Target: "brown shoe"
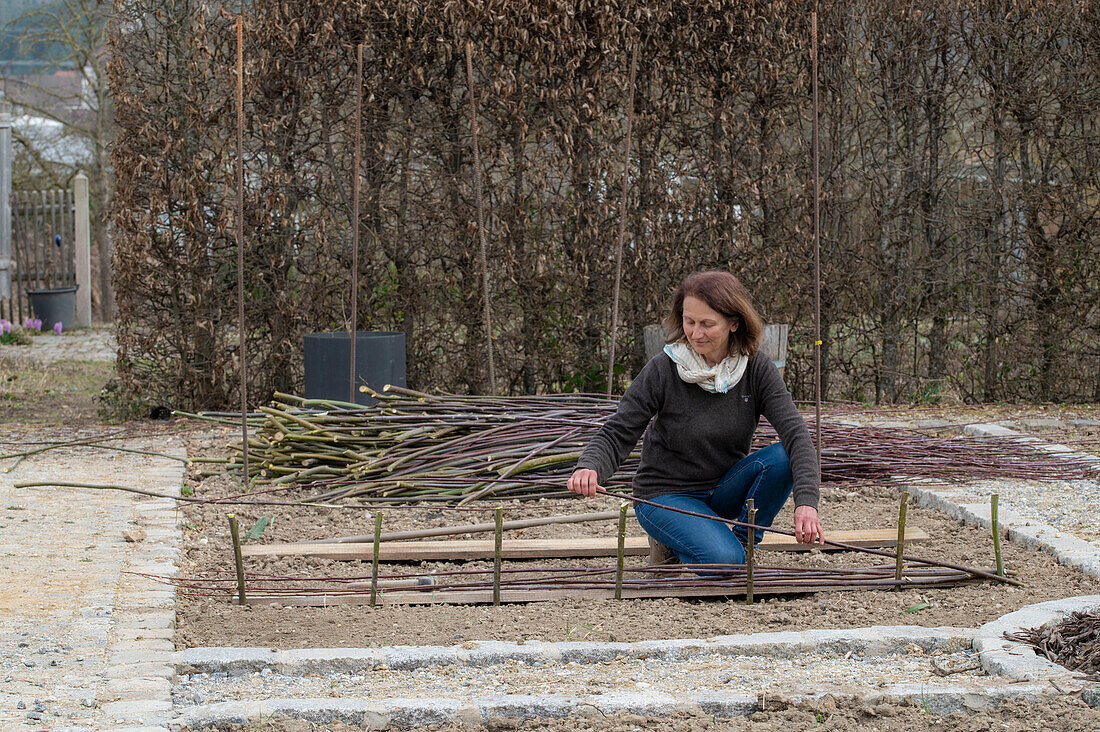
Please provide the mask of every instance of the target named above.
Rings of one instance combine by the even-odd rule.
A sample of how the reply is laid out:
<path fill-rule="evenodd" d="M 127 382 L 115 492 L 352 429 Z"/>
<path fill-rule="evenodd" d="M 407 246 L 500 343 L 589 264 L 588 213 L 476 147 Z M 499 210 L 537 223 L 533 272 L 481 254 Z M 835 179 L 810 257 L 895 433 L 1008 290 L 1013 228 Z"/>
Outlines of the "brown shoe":
<path fill-rule="evenodd" d="M 649 566 L 678 564 L 681 562 L 672 550 L 650 537 L 649 542 L 650 549 L 648 563 Z"/>

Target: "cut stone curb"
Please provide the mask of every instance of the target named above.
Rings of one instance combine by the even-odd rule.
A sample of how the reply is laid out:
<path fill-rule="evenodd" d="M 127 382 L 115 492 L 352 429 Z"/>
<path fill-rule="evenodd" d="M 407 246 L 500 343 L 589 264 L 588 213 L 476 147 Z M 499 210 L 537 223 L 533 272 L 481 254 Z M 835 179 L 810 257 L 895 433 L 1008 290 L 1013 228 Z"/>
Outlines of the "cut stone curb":
<path fill-rule="evenodd" d="M 173 725 L 200 728 L 224 724 L 245 724 L 283 717 L 325 724 L 341 723 L 369 729 L 403 728 L 451 722 L 486 723 L 499 718 L 563 718 L 630 714 L 646 717 L 663 717 L 678 713 L 699 713 L 722 718 L 747 716 L 763 708 L 756 694 L 707 690 L 688 695 L 676 696 L 653 691 L 644 693 L 630 692 L 580 696 L 568 695 L 496 695 L 477 698 L 451 698 L 393 699 L 372 702 L 346 699 L 272 699 L 260 701 L 235 701 L 196 706 L 185 710 L 173 720 Z M 794 704 L 830 696 L 860 699 L 864 704 L 905 703 L 920 705 L 937 715 L 986 709 L 1004 700 L 1022 698 L 1036 701 L 1053 691 L 1045 684 L 1012 684 L 985 682 L 972 684 L 960 684 L 930 692 L 918 684 L 900 684 L 865 694 L 835 693 L 795 694 L 786 698 Z"/>
<path fill-rule="evenodd" d="M 903 653 L 908 646 L 917 645 L 927 652 L 935 650 L 950 652 L 971 646 L 974 630 L 965 628 L 928 628 L 917 626 L 874 626 L 870 628 L 728 635 L 705 639 L 680 639 L 622 643 L 544 642 L 530 641 L 522 644 L 493 641 L 472 642 L 461 646 L 397 646 L 380 648 L 279 650 L 264 648 L 195 647 L 174 653 L 172 659 L 177 674 L 242 674 L 269 670 L 289 676 L 311 673 L 353 673 L 382 668 L 406 670 L 453 665 L 488 666 L 512 661 L 529 665 L 569 663 L 595 664 L 621 658 L 678 661 L 707 655 L 794 658 L 810 653 L 844 655 L 849 652 L 865 656 L 885 656 Z"/>
<path fill-rule="evenodd" d="M 1100 608 L 1100 594 L 1067 598 L 1030 605 L 1003 616 L 980 627 L 974 637 L 973 643 L 983 667 L 989 674 L 1019 680 L 1048 682 L 1063 693 L 1080 693 L 1082 699 L 1092 707 L 1100 706 L 1100 683 L 1087 681 L 1083 675 L 1056 664 L 1038 653 L 1029 645 L 1005 639 L 1003 634 L 1041 626 L 1047 623 L 1060 621 L 1072 612 L 1093 612 Z"/>
<path fill-rule="evenodd" d="M 115 619 L 109 665 L 104 675 L 107 680 L 99 708 L 99 728 L 143 730 L 165 730 L 173 709 L 171 689 L 176 677 L 175 669 L 171 662 L 175 624 L 175 589 L 138 576 L 135 572 L 175 576 L 182 536 L 176 502 L 168 499 L 138 500 L 133 510 L 138 528 L 146 532 L 146 540 L 137 544 L 127 563 L 124 576 L 119 588 L 113 615 Z M 183 463 L 174 463 L 145 470 L 145 476 L 151 488 L 179 496 L 185 474 Z M 178 457 L 186 457 L 185 451 L 171 450 Z"/>

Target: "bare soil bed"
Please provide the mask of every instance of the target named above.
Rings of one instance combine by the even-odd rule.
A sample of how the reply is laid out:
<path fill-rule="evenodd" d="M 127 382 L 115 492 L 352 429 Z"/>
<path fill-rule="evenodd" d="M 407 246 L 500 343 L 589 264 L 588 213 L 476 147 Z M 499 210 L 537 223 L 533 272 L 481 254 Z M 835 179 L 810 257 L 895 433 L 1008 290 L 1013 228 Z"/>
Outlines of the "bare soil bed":
<path fill-rule="evenodd" d="M 1018 572 L 1024 588 L 983 582 L 953 588 L 892 591 L 849 591 L 762 598 L 749 607 L 742 598 L 694 600 L 565 601 L 493 606 L 442 605 L 381 607 L 341 606 L 318 608 L 257 605 L 241 608 L 225 600 L 179 594 L 176 646 L 359 647 L 461 643 L 476 640 L 527 641 L 633 641 L 817 628 L 845 628 L 902 624 L 974 627 L 1030 603 L 1095 592 L 1095 581 L 1039 552 L 1004 541 L 1005 566 Z M 233 509 L 245 529 L 263 515 L 274 519 L 257 542 L 283 542 L 372 533 L 374 523 L 365 512 L 322 508 L 234 507 L 190 504 L 185 507 L 184 548 L 179 570 L 182 577 L 232 577 L 232 553 L 226 516 Z M 908 525 L 925 529 L 933 541 L 909 549 L 915 555 L 983 568 L 994 566 L 990 532 L 967 526 L 938 511 L 910 505 Z M 899 492 L 896 486 L 825 487 L 821 513 L 826 529 L 896 528 Z M 339 562 L 302 558 L 245 559 L 249 575 L 370 576 L 370 562 Z M 389 508 L 384 511 L 385 531 L 492 521 L 492 505 L 475 512 L 428 508 Z M 618 502 L 608 499 L 547 499 L 535 502 L 506 504 L 505 519 L 615 509 Z M 761 553 L 758 562 L 787 566 L 865 566 L 887 560 L 859 553 Z M 614 536 L 614 522 L 546 526 L 511 532 L 505 536 L 532 538 Z M 239 485 L 224 475 L 200 480 L 194 467 L 188 476 L 197 496 L 211 498 L 239 492 Z M 190 454 L 218 454 L 227 437 L 207 437 L 191 444 Z M 415 572 L 491 566 L 486 562 L 403 565 Z M 792 526 L 790 504 L 775 522 L 779 528 Z M 634 519 L 627 524 L 629 535 L 645 535 Z M 609 566 L 614 560 L 594 559 L 594 566 Z M 926 602 L 929 608 L 905 612 Z"/>
<path fill-rule="evenodd" d="M 1010 700 L 988 710 L 959 712 L 937 717 L 918 705 L 866 705 L 850 700 L 826 699 L 792 705 L 782 699 L 768 700 L 767 709 L 744 718 L 716 719 L 703 715 L 680 715 L 664 718 L 654 718 L 630 715 L 601 716 L 593 711 L 591 716 L 552 720 L 510 719 L 495 720 L 488 725 L 438 725 L 421 728 L 427 732 L 469 732 L 521 730 L 532 732 L 637 732 L 641 730 L 656 732 L 782 732 L 864 730 L 883 732 L 985 732 L 990 729 L 1011 732 L 1033 732 L 1037 730 L 1058 730 L 1062 732 L 1093 732 L 1100 728 L 1100 712 L 1071 697 L 1053 697 L 1034 703 L 1023 700 Z M 284 732 L 316 732 L 333 729 L 332 725 L 293 720 L 272 720 L 246 726 L 228 725 L 216 727 L 221 730 Z"/>

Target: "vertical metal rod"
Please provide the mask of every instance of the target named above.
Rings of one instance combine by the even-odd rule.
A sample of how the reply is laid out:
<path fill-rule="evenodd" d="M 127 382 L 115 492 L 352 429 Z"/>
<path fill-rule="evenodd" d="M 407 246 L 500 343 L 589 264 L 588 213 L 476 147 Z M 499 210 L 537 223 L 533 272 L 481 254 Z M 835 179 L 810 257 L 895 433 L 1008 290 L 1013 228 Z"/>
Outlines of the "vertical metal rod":
<path fill-rule="evenodd" d="M 624 143 L 622 183 L 620 206 L 620 218 L 615 257 L 615 277 L 613 291 L 611 328 L 610 329 L 609 362 L 607 377 L 607 396 L 612 395 L 614 380 L 614 369 L 616 354 L 616 336 L 618 327 L 623 248 L 626 232 L 627 200 L 629 188 L 630 157 L 633 120 L 636 73 L 640 46 L 634 45 L 629 74 L 627 112 L 627 120 Z"/>
<path fill-rule="evenodd" d="M 378 589 L 378 573 L 382 520 L 382 512 L 378 511 L 375 516 L 375 528 L 373 544 L 371 586 L 370 607 L 376 607 Z"/>
<path fill-rule="evenodd" d="M 816 8 L 811 14 L 812 103 L 813 205 L 814 268 L 815 286 L 814 290 L 815 324 L 814 355 L 815 359 L 815 436 L 818 476 L 821 472 L 821 351 L 823 342 L 821 332 L 821 276 L 820 253 L 820 198 L 819 135 L 818 40 L 818 17 Z"/>
<path fill-rule="evenodd" d="M 356 403 L 356 362 L 358 315 L 357 311 L 359 282 L 359 236 L 361 168 L 361 139 L 363 51 L 363 46 L 360 42 L 357 46 L 356 85 L 356 100 L 354 146 L 353 203 L 352 222 L 352 277 L 351 300 L 351 319 L 349 327 L 349 347 L 350 355 L 349 378 L 350 382 L 348 402 Z"/>
<path fill-rule="evenodd" d="M 907 513 L 907 508 L 910 496 L 910 492 L 906 491 L 902 493 L 902 495 L 899 512 L 898 531 L 896 550 L 896 559 L 895 580 L 900 583 L 903 575 L 903 557 L 905 538 L 905 529 Z"/>
<path fill-rule="evenodd" d="M 620 510 L 618 526 L 618 542 L 616 579 L 615 600 L 622 600 L 622 586 L 625 556 L 626 520 L 627 522 L 628 504 L 623 501 L 620 506 Z"/>
<path fill-rule="evenodd" d="M 993 538 L 997 575 L 1002 577 L 1005 576 L 1001 547 L 998 516 L 998 511 L 999 495 L 995 493 L 991 495 L 991 526 Z"/>
<path fill-rule="evenodd" d="M 756 541 L 755 529 L 749 529 L 747 530 L 748 542 L 745 548 L 746 552 L 746 604 L 753 604 L 754 560 L 754 548 Z M 748 499 L 746 503 L 747 513 L 747 519 L 749 524 L 755 524 L 755 519 L 756 511 L 753 499 Z"/>
<path fill-rule="evenodd" d="M 502 555 L 503 513 L 503 506 L 497 506 L 495 513 L 494 559 L 493 592 L 493 606 L 500 606 L 501 561 Z"/>
<path fill-rule="evenodd" d="M 236 572 L 239 605 L 247 605 L 245 590 L 245 578 L 243 564 L 243 560 L 237 520 L 234 514 L 229 514 L 228 518 L 233 547 Z"/>
<path fill-rule="evenodd" d="M 479 239 L 480 244 L 479 257 L 482 270 L 484 310 L 483 314 L 486 341 L 489 385 L 488 394 L 496 394 L 496 379 L 494 359 L 490 301 L 486 226 L 484 205 L 482 193 L 482 174 L 478 136 L 478 116 L 474 82 L 472 57 L 473 53 L 472 43 L 466 42 L 466 55 L 467 77 L 471 115 L 471 124 L 474 170 L 474 188 L 477 211 Z"/>
<path fill-rule="evenodd" d="M 247 489 L 249 482 L 249 456 L 247 392 L 248 374 L 244 294 L 244 228 L 243 224 L 244 210 L 243 112 L 243 16 L 237 16 L 236 114 L 236 228 L 239 353 L 240 367 L 240 401 L 242 436 L 243 466 L 243 486 Z"/>

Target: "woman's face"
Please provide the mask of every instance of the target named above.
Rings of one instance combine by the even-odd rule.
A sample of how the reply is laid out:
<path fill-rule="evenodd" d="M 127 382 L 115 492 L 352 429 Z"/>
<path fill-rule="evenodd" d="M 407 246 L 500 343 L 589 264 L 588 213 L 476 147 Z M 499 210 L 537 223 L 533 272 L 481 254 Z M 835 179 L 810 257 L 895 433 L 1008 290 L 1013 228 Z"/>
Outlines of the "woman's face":
<path fill-rule="evenodd" d="M 702 300 L 694 296 L 689 295 L 684 297 L 682 326 L 690 346 L 711 365 L 717 364 L 728 355 L 730 334 L 737 329 L 737 322 L 717 312 Z"/>

